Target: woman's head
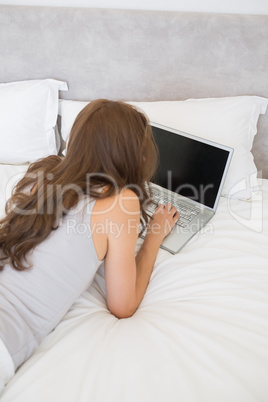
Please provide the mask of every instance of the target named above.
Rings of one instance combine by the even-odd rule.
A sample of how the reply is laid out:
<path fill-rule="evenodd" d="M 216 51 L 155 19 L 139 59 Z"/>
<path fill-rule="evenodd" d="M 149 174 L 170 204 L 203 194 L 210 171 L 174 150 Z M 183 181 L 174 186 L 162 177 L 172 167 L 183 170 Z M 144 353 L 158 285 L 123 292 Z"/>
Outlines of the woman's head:
<path fill-rule="evenodd" d="M 110 176 L 111 180 L 116 183 L 119 188 L 129 185 L 136 186 L 141 186 L 146 182 L 150 181 L 155 172 L 157 160 L 157 153 L 152 133 L 151 128 L 145 115 L 129 104 L 102 99 L 98 99 L 88 104 L 80 113 L 75 120 L 70 136 L 67 153 L 64 163 L 66 167 L 71 166 L 78 166 L 82 175 L 86 173 L 94 173 L 94 178 L 99 182 L 96 174 L 100 174 L 99 178 L 101 182 L 105 175 Z"/>
<path fill-rule="evenodd" d="M 11 196 L 6 205 L 6 215 L 0 222 L 0 248 L 2 255 L 0 259 L 0 271 L 8 260 L 15 269 L 22 270 L 26 268 L 24 263 L 27 253 L 46 238 L 52 230 L 58 227 L 59 219 L 77 204 L 81 195 L 86 194 L 93 198 L 101 198 L 109 196 L 126 187 L 131 188 L 138 196 L 141 209 L 142 223 L 147 223 L 148 219 L 145 210 L 146 202 L 149 198 L 147 185 L 155 172 L 157 161 L 157 150 L 149 123 L 145 115 L 127 103 L 104 100 L 97 100 L 92 102 L 82 110 L 75 120 L 70 136 L 66 157 L 50 156 L 31 164 L 24 178 L 16 185 Z M 105 192 L 99 192 L 104 186 Z"/>

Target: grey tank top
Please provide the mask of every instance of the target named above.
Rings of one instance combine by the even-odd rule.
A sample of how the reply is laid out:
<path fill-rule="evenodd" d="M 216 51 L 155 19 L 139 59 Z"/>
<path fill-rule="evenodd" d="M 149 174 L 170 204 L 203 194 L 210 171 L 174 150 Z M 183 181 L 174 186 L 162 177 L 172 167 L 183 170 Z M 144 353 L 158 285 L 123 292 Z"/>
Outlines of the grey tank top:
<path fill-rule="evenodd" d="M 90 223 L 92 210 L 96 201 L 90 201 L 89 197 L 84 197 L 79 202 L 62 220 L 61 225 L 55 230 L 39 245 L 27 257 L 32 264 L 32 269 L 25 271 L 16 271 L 7 264 L 0 274 L 0 337 L 3 341 L 13 360 L 15 368 L 19 367 L 34 351 L 48 333 L 52 331 L 70 308 L 74 302 L 90 285 L 101 262 L 97 257 L 91 234 Z"/>

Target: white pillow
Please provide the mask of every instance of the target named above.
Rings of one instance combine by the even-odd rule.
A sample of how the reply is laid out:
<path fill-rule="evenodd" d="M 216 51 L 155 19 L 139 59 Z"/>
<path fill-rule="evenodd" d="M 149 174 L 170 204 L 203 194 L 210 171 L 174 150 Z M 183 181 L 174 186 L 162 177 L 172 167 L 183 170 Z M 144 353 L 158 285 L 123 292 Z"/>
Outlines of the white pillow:
<path fill-rule="evenodd" d="M 55 130 L 58 112 L 58 90 L 68 90 L 66 82 L 59 81 L 52 79 L 46 79 L 44 80 L 31 80 L 0 84 L 0 163 L 18 164 L 27 162 L 31 162 L 51 154 L 57 154 L 57 148 Z"/>
<path fill-rule="evenodd" d="M 85 101 L 80 101 L 64 100 L 60 99 L 59 102 L 59 112 L 58 112 L 61 117 L 61 135 L 64 141 L 68 142 L 69 136 L 74 122 L 77 116 L 84 107 L 90 103 Z"/>
<path fill-rule="evenodd" d="M 257 179 L 257 171 L 251 151 L 254 137 L 257 132 L 257 122 L 260 114 L 264 114 L 266 111 L 268 99 L 255 96 L 238 96 L 234 97 L 191 99 L 180 101 L 142 102 L 129 102 L 144 111 L 151 121 L 205 138 L 210 140 L 234 148 L 234 153 L 223 190 L 222 195 L 229 196 L 245 200 L 250 200 L 253 192 L 257 190 L 258 186 Z M 62 118 L 62 136 L 67 141 L 74 121 L 77 115 L 88 102 L 66 101 L 60 101 L 60 105 L 59 112 Z"/>

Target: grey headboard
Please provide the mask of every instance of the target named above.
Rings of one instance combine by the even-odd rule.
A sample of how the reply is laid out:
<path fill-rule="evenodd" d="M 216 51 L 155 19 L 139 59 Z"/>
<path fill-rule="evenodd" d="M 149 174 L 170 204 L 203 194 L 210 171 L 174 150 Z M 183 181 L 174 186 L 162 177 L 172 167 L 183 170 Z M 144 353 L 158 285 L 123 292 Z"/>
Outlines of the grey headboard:
<path fill-rule="evenodd" d="M 0 6 L 0 82 L 49 77 L 68 81 L 70 91 L 61 95 L 67 99 L 91 100 L 102 97 L 127 100 L 178 100 L 190 98 L 244 95 L 256 95 L 268 97 L 268 16 L 149 11 L 78 8 Z M 259 133 L 254 143 L 253 151 L 257 167 L 263 171 L 263 177 L 268 177 L 268 114 L 259 120 Z"/>

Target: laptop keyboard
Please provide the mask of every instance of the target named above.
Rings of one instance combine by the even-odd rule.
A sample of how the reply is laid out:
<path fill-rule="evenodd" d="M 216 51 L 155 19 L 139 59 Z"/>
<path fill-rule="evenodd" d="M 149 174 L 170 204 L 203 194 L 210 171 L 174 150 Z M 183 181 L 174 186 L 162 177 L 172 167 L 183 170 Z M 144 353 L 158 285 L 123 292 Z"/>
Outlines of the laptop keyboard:
<path fill-rule="evenodd" d="M 175 206 L 179 213 L 179 219 L 176 224 L 183 228 L 187 227 L 192 220 L 200 213 L 200 209 L 197 207 L 186 204 L 181 201 L 175 201 L 170 198 L 169 197 L 159 193 L 157 190 L 153 189 L 153 200 L 158 204 L 156 205 L 162 204 L 166 204 L 169 202 L 174 206 Z M 153 214 L 156 208 L 156 206 L 152 204 L 148 207 L 148 209 L 147 210 L 149 214 Z"/>

